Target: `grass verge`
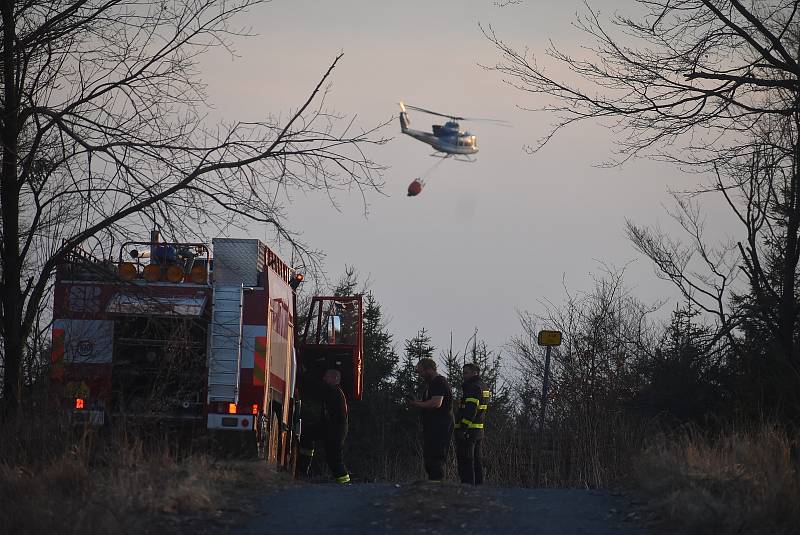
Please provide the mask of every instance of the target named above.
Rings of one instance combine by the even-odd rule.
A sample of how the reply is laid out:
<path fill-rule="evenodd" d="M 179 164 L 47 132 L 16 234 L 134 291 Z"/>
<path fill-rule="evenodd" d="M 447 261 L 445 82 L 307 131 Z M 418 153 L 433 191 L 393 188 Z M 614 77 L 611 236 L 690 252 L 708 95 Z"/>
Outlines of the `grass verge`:
<path fill-rule="evenodd" d="M 796 533 L 800 520 L 800 473 L 797 460 L 798 437 L 789 435 L 779 427 L 764 425 L 758 428 L 710 435 L 694 431 L 675 437 L 661 437 L 646 449 L 635 464 L 638 483 L 652 498 L 651 502 L 667 523 L 691 534 L 726 533 L 771 534 Z"/>
<path fill-rule="evenodd" d="M 142 440 L 121 434 L 99 440 L 90 433 L 76 433 L 72 430 L 51 428 L 52 434 L 41 432 L 48 427 L 43 423 L 37 432 L 26 432 L 11 425 L 3 426 L 0 441 L 0 504 L 0 532 L 24 535 L 45 533 L 70 534 L 212 533 L 247 518 L 249 504 L 243 498 L 248 488 L 261 492 L 291 483 L 286 474 L 278 473 L 264 462 L 250 461 L 218 460 L 206 454 L 178 455 L 165 443 Z"/>

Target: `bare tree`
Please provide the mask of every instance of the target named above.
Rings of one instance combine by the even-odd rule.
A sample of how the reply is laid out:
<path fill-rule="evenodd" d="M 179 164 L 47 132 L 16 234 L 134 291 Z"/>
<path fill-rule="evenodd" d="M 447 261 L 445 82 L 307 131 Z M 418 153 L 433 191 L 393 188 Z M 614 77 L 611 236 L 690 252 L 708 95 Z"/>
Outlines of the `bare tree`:
<path fill-rule="evenodd" d="M 685 300 L 714 320 L 717 325 L 717 336 L 709 341 L 708 348 L 715 347 L 721 339 L 735 345 L 734 332 L 740 325 L 741 318 L 731 306 L 731 298 L 736 287 L 737 276 L 740 271 L 741 258 L 736 243 L 724 243 L 717 246 L 709 246 L 705 234 L 705 220 L 698 204 L 693 200 L 693 196 L 674 193 L 676 208 L 668 213 L 685 232 L 686 239 L 674 238 L 661 229 L 639 225 L 626 220 L 626 234 L 637 249 L 654 263 L 658 277 L 673 283 L 680 291 Z"/>
<path fill-rule="evenodd" d="M 637 391 L 638 366 L 652 355 L 658 330 L 648 318 L 661 304 L 646 305 L 634 297 L 624 281 L 625 268 L 601 265 L 602 274 L 593 277 L 593 288 L 587 293 L 574 293 L 565 287 L 565 303 L 559 306 L 548 301 L 542 303 L 545 313 L 536 315 L 527 312 L 518 314 L 524 335 L 512 338 L 509 349 L 521 382 L 516 385 L 519 398 L 525 403 L 532 393 L 540 392 L 544 375 L 543 348 L 533 345 L 539 328 L 557 329 L 563 333 L 563 343 L 553 353 L 551 395 L 558 400 L 553 407 L 560 407 L 564 412 L 588 411 L 594 415 L 599 412 L 613 410 L 626 400 L 630 400 Z"/>
<path fill-rule="evenodd" d="M 56 0 L 45 2 L 23 0 L 1 2 L 2 28 L 2 100 L 0 196 L 2 201 L 2 284 L 0 332 L 5 363 L 4 398 L 8 407 L 19 404 L 23 346 L 33 327 L 56 266 L 71 251 L 94 236 L 102 246 L 123 230 L 151 227 L 156 221 L 173 235 L 199 233 L 205 227 L 257 221 L 271 225 L 277 235 L 309 253 L 285 224 L 284 206 L 290 189 L 328 190 L 355 188 L 362 193 L 380 188 L 381 168 L 364 154 L 366 146 L 383 140 L 374 138 L 375 130 L 358 131 L 353 122 L 324 111 L 327 82 L 340 54 L 296 110 L 284 117 L 269 117 L 229 124 L 210 124 L 206 117 L 207 102 L 197 63 L 201 55 L 214 47 L 228 47 L 233 37 L 247 33 L 233 26 L 235 18 L 262 0 Z"/>
<path fill-rule="evenodd" d="M 624 159 L 649 150 L 651 154 L 678 161 L 717 161 L 750 144 L 754 128 L 767 117 L 786 118 L 796 115 L 800 83 L 800 66 L 798 62 L 797 0 L 770 0 L 745 4 L 737 0 L 638 0 L 637 5 L 644 14 L 636 20 L 617 14 L 604 26 L 598 13 L 587 6 L 588 14 L 578 18 L 577 25 L 592 42 L 587 59 L 576 58 L 551 45 L 545 55 L 570 70 L 579 82 L 571 83 L 552 77 L 533 55 L 503 42 L 490 27 L 483 32 L 502 54 L 502 61 L 493 68 L 504 75 L 506 82 L 530 94 L 553 98 L 539 110 L 550 111 L 557 119 L 549 133 L 530 148 L 538 151 L 558 130 L 585 119 L 599 120 L 617 131 L 620 155 Z"/>
<path fill-rule="evenodd" d="M 638 0 L 639 18 L 616 14 L 606 24 L 592 8 L 577 23 L 591 41 L 588 59 L 577 58 L 551 45 L 546 55 L 576 75 L 574 84 L 554 78 L 528 52 L 520 52 L 504 42 L 489 28 L 484 32 L 504 57 L 496 67 L 510 84 L 526 92 L 551 99 L 542 108 L 557 117 L 552 129 L 529 150 L 536 152 L 561 129 L 584 120 L 600 121 L 616 132 L 619 149 L 612 163 L 620 163 L 639 155 L 668 160 L 713 177 L 713 184 L 688 193 L 719 192 L 742 224 L 741 239 L 711 248 L 703 239 L 703 217 L 689 197 L 679 198 L 675 218 L 689 234 L 688 243 L 672 239 L 659 230 L 628 223 L 628 234 L 636 246 L 654 262 L 663 276 L 676 284 L 690 302 L 718 319 L 718 335 L 736 343 L 732 333 L 741 325 L 742 315 L 730 307 L 736 276 L 744 272 L 757 305 L 757 312 L 768 325 L 768 343 L 800 378 L 800 353 L 796 339 L 798 315 L 798 261 L 800 257 L 800 17 L 798 0 Z"/>
<path fill-rule="evenodd" d="M 709 343 L 725 337 L 735 351 L 738 360 L 761 361 L 762 373 L 768 375 L 766 388 L 753 388 L 770 392 L 771 405 L 794 411 L 797 404 L 797 383 L 800 378 L 800 356 L 797 351 L 800 314 L 800 286 L 798 232 L 800 221 L 797 156 L 777 144 L 754 144 L 752 154 L 746 159 L 733 159 L 724 165 L 715 166 L 715 190 L 721 193 L 740 225 L 740 239 L 716 248 L 708 247 L 703 238 L 703 220 L 695 205 L 688 199 L 681 197 L 676 218 L 691 237 L 688 245 L 672 239 L 658 230 L 627 223 L 628 235 L 637 248 L 654 261 L 663 277 L 675 283 L 690 302 L 718 318 L 720 328 Z M 738 271 L 745 275 L 747 288 L 737 290 L 732 283 Z M 737 372 L 751 374 L 749 363 Z M 764 137 L 785 135 L 779 129 Z M 693 264 L 705 267 L 698 269 L 689 267 Z M 744 335 L 735 337 L 735 331 Z"/>
<path fill-rule="evenodd" d="M 626 428 L 627 411 L 634 403 L 645 381 L 642 369 L 654 354 L 659 329 L 648 317 L 658 306 L 645 304 L 634 297 L 624 281 L 624 269 L 603 265 L 601 274 L 593 277 L 593 287 L 587 292 L 571 292 L 565 286 L 565 303 L 558 305 L 544 301 L 542 314 L 519 313 L 523 333 L 511 339 L 508 348 L 516 373 L 514 388 L 520 412 L 518 424 L 525 434 L 550 442 L 555 456 L 551 464 L 545 463 L 544 471 L 554 470 L 553 478 L 567 483 L 600 485 L 610 480 L 626 462 L 618 456 L 633 445 L 624 443 L 629 437 Z M 552 351 L 547 419 L 543 429 L 537 429 L 545 368 L 544 348 L 537 346 L 535 340 L 539 328 L 556 329 L 563 333 L 562 345 Z"/>

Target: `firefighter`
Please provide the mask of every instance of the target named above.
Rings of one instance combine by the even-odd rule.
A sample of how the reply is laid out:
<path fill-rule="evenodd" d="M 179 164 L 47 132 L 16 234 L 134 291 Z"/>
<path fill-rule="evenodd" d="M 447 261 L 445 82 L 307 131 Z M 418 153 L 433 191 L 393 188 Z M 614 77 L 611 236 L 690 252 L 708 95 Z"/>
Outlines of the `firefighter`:
<path fill-rule="evenodd" d="M 301 437 L 299 465 L 298 469 L 301 476 L 308 476 L 316 445 L 322 444 L 325 450 L 327 463 L 337 483 L 346 484 L 350 483 L 350 476 L 344 464 L 343 457 L 343 449 L 348 429 L 348 407 L 346 397 L 340 386 L 341 374 L 339 370 L 329 368 L 323 375 L 321 414 L 320 421 L 311 424 Z"/>
<path fill-rule="evenodd" d="M 424 466 L 429 480 L 436 481 L 443 480 L 445 473 L 445 467 L 453 431 L 452 397 L 452 389 L 444 377 L 438 374 L 435 360 L 428 358 L 422 358 L 417 365 L 416 371 L 426 382 L 427 386 L 423 401 L 407 398 L 408 406 L 421 409 L 422 413 L 423 437 L 423 454 Z"/>
<path fill-rule="evenodd" d="M 463 366 L 463 374 L 462 397 L 455 426 L 456 448 L 459 475 L 462 483 L 480 485 L 483 481 L 483 471 L 481 459 L 481 444 L 484 432 L 484 421 L 490 395 L 490 391 L 481 380 L 479 367 L 473 363 L 468 363 Z"/>

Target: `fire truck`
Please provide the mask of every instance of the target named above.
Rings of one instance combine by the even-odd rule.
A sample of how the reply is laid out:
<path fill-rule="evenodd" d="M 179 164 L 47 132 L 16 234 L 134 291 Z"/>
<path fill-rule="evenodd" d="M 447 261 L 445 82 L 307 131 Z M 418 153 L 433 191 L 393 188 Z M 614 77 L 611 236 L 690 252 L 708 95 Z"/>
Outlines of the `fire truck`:
<path fill-rule="evenodd" d="M 296 291 L 303 278 L 259 239 L 214 238 L 211 244 L 164 242 L 154 230 L 148 242 L 124 242 L 116 259 L 98 259 L 76 248 L 56 270 L 50 380 L 73 421 L 97 427 L 119 420 L 190 426 L 252 444 L 260 456 L 289 467 L 302 429 L 302 399 L 314 397 L 325 369 L 334 368 L 342 372 L 342 387 L 350 401 L 362 398 L 363 357 L 362 296 L 315 296 L 299 330 Z"/>

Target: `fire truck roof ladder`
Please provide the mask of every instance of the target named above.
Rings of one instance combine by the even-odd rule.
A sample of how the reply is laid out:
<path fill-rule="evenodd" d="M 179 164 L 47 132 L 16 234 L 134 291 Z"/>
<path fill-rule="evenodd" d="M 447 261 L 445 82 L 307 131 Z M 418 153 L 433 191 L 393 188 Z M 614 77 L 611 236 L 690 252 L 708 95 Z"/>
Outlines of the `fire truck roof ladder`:
<path fill-rule="evenodd" d="M 209 403 L 216 401 L 238 403 L 239 371 L 241 354 L 242 306 L 243 286 L 239 285 L 215 285 L 213 293 L 213 301 L 208 370 L 208 399 Z"/>

